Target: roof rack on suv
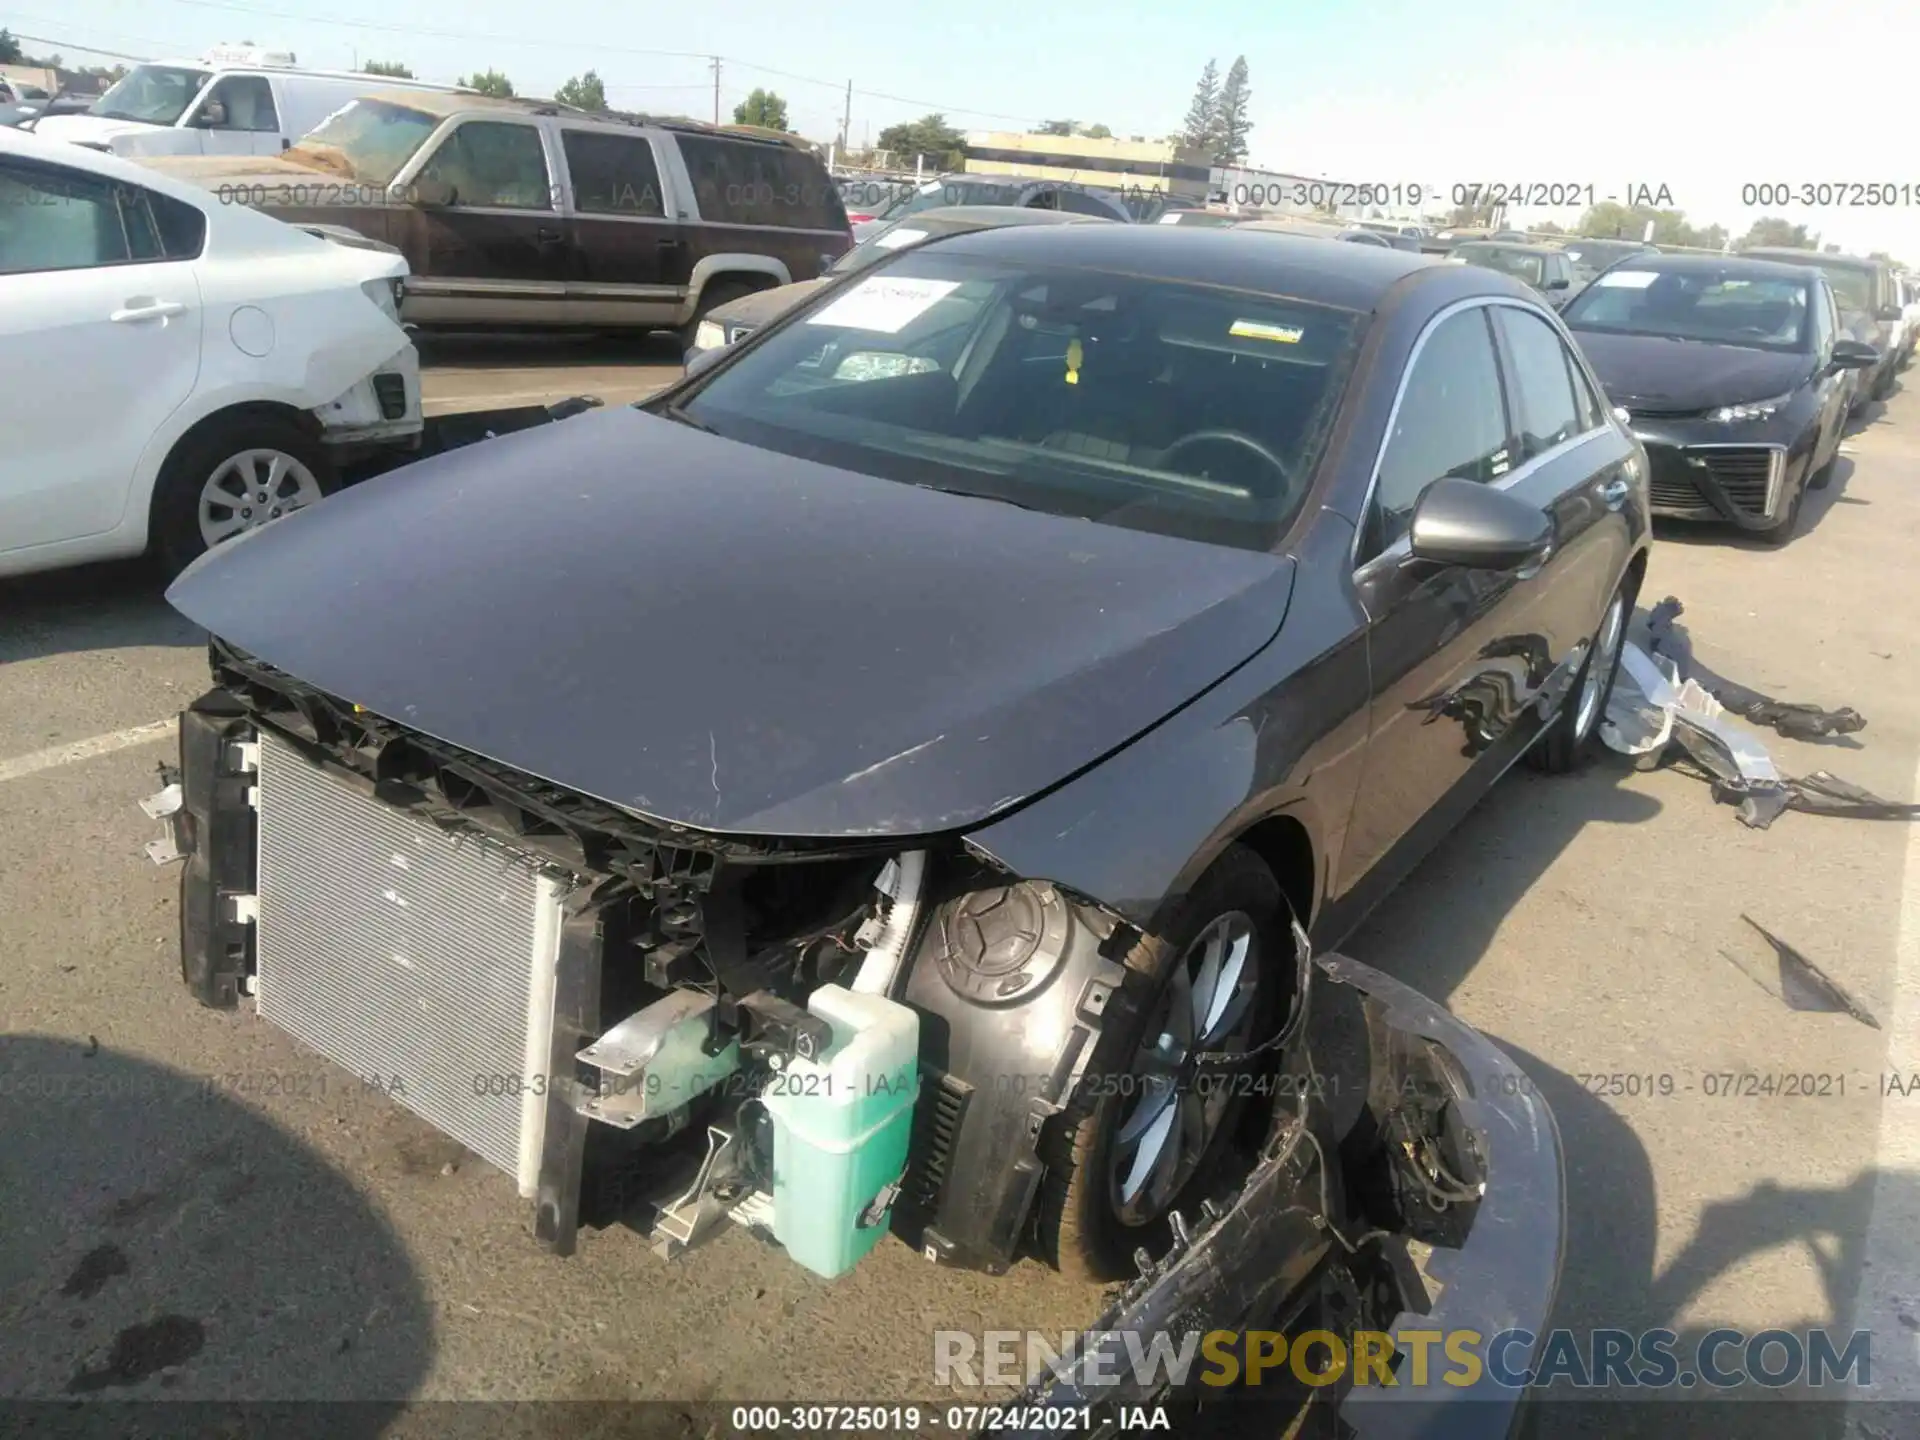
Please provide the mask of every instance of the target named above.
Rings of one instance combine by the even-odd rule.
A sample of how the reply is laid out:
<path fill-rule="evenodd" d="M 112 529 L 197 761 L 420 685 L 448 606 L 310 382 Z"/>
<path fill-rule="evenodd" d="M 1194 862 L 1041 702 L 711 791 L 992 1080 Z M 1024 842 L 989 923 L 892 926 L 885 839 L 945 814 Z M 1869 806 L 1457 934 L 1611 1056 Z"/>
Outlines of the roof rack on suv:
<path fill-rule="evenodd" d="M 553 100 L 528 97 L 509 97 L 525 107 L 527 113 L 546 116 L 566 116 L 603 123 L 656 128 L 682 133 L 720 135 L 743 140 L 810 150 L 813 144 L 800 135 L 750 125 L 719 125 L 687 117 L 657 115 L 608 109 L 600 110 L 588 109 Z"/>

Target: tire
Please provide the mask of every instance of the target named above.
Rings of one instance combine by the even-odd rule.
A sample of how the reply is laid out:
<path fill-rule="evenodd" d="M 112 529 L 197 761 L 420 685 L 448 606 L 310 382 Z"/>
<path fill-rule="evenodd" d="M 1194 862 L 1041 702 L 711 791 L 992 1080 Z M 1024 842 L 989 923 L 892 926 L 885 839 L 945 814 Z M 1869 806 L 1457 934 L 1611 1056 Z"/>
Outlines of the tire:
<path fill-rule="evenodd" d="M 1890 397 L 1897 382 L 1899 366 L 1890 362 L 1884 368 L 1881 376 L 1871 391 L 1870 399 L 1883 402 Z"/>
<path fill-rule="evenodd" d="M 311 504 L 338 489 L 339 482 L 321 444 L 292 421 L 271 414 L 243 413 L 216 420 L 187 435 L 166 460 L 155 488 L 151 522 L 151 547 L 170 578 L 210 548 L 203 526 L 202 502 L 216 485 L 234 496 L 237 503 L 224 509 L 236 535 Z M 276 460 L 277 456 L 284 473 L 263 507 L 255 489 L 252 504 L 243 504 L 237 487 L 249 467 L 257 483 L 272 476 Z M 218 532 L 222 507 L 210 504 L 204 515 Z M 265 517 L 242 512 L 267 509 Z"/>
<path fill-rule="evenodd" d="M 699 326 L 715 309 L 766 287 L 742 280 L 722 279 L 706 285 L 701 292 L 694 314 L 676 333 L 683 353 L 692 349 Z"/>
<path fill-rule="evenodd" d="M 1811 475 L 1806 483 L 1807 489 L 1820 490 L 1827 488 L 1833 477 L 1839 455 L 1838 447 L 1821 467 Z"/>
<path fill-rule="evenodd" d="M 1774 524 L 1751 532 L 1763 544 L 1773 547 L 1784 546 L 1794 535 L 1808 485 L 1804 482 L 1795 486 L 1784 513 Z"/>
<path fill-rule="evenodd" d="M 1526 755 L 1531 766 L 1545 773 L 1563 774 L 1574 770 L 1602 721 L 1617 674 L 1636 587 L 1631 579 L 1623 582 L 1608 603 L 1582 666 L 1554 718 Z M 1606 667 L 1597 680 L 1597 701 L 1586 714 L 1584 702 L 1596 662 Z"/>
<path fill-rule="evenodd" d="M 1247 1104 L 1240 1086 L 1221 1085 L 1208 1097 L 1200 1086 L 1170 1097 L 1176 1115 L 1189 1103 L 1214 1112 L 1192 1165 L 1154 1204 L 1142 1196 L 1136 1203 L 1144 1213 L 1124 1216 L 1117 1162 L 1140 1159 L 1148 1140 L 1129 1144 L 1122 1130 L 1142 1106 L 1160 1102 L 1139 1080 L 1137 1061 L 1148 1033 L 1162 1017 L 1161 1008 L 1179 997 L 1175 978 L 1192 964 L 1201 939 L 1217 925 L 1247 921 L 1250 944 L 1237 973 L 1254 977 L 1240 1025 L 1224 1026 L 1209 1046 L 1239 1049 L 1268 1035 L 1277 992 L 1292 976 L 1286 906 L 1274 875 L 1252 851 L 1231 846 L 1188 892 L 1154 934 L 1144 936 L 1126 956 L 1128 1007 L 1113 1007 L 1083 1084 L 1043 1139 L 1041 1153 L 1047 1167 L 1038 1208 L 1037 1247 L 1042 1257 L 1069 1279 L 1102 1284 L 1134 1275 L 1133 1251 L 1143 1246 L 1159 1256 L 1170 1244 L 1169 1212 L 1205 1197 L 1232 1145 Z"/>

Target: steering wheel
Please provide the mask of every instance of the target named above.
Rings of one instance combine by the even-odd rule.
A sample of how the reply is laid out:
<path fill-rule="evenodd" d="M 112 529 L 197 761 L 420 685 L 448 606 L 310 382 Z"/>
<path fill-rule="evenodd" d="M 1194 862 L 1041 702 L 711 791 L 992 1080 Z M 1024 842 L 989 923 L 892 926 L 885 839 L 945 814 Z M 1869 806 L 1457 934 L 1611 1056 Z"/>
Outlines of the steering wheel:
<path fill-rule="evenodd" d="M 1160 464 L 1167 467 L 1181 452 L 1208 445 L 1232 445 L 1250 453 L 1271 469 L 1280 480 L 1283 494 L 1295 487 L 1295 478 L 1288 466 L 1264 443 L 1242 432 L 1229 429 L 1207 429 L 1190 433 L 1175 441 L 1161 456 Z"/>

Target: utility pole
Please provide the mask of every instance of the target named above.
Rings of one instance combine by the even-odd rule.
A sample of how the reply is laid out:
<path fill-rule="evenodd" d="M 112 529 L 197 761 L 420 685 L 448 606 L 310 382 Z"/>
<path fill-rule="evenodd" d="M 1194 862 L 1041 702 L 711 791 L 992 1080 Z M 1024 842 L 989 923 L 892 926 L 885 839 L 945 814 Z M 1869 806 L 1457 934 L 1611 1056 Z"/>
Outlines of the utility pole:
<path fill-rule="evenodd" d="M 846 98 L 840 140 L 840 146 L 843 152 L 848 146 L 850 139 L 850 127 L 851 105 L 853 90 L 853 83 L 851 77 L 847 84 Z"/>
<path fill-rule="evenodd" d="M 713 122 L 717 127 L 720 122 L 720 95 L 721 73 L 721 57 L 715 56 L 710 58 L 714 84 L 713 93 Z"/>

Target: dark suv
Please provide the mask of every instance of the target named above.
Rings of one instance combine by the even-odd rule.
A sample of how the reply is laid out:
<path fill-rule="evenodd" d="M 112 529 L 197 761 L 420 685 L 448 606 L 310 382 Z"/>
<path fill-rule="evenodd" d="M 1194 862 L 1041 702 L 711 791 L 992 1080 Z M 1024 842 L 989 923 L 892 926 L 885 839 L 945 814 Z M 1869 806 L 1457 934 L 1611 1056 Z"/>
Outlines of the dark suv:
<path fill-rule="evenodd" d="M 1742 251 L 1743 256 L 1817 268 L 1827 277 L 1838 305 L 1841 325 L 1848 336 L 1881 352 L 1878 365 L 1863 372 L 1851 408 L 1857 412 L 1870 400 L 1885 400 L 1892 391 L 1899 371 L 1903 309 L 1891 266 L 1883 261 L 1849 255 L 1783 247 L 1759 247 Z"/>
<path fill-rule="evenodd" d="M 294 223 L 345 226 L 400 248 L 411 266 L 402 313 L 408 322 L 427 327 L 532 327 L 677 329 L 689 338 L 707 310 L 755 290 L 815 277 L 852 244 L 841 195 L 820 161 L 796 136 L 581 110 L 549 102 L 406 91 L 356 98 L 278 157 L 190 157 L 155 159 L 152 165 Z"/>

